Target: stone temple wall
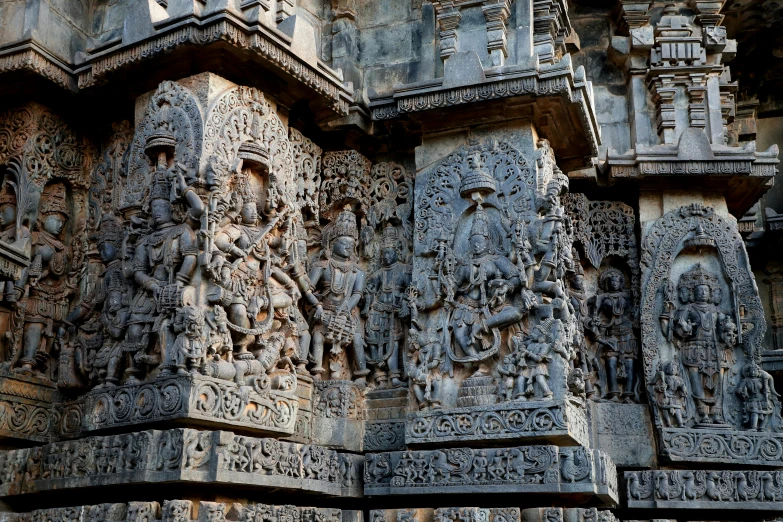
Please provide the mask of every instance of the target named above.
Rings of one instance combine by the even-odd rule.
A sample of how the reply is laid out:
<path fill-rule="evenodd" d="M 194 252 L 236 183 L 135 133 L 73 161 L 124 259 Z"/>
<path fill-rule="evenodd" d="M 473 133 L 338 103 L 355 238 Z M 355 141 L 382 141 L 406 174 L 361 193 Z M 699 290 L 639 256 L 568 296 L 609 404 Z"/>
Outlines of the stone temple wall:
<path fill-rule="evenodd" d="M 529 522 L 783 520 L 783 417 L 779 392 L 783 370 L 782 198 L 775 188 L 780 128 L 774 58 L 767 57 L 782 12 L 770 1 L 695 1 L 661 4 L 645 0 L 33 0 L 0 2 L 0 522 Z"/>

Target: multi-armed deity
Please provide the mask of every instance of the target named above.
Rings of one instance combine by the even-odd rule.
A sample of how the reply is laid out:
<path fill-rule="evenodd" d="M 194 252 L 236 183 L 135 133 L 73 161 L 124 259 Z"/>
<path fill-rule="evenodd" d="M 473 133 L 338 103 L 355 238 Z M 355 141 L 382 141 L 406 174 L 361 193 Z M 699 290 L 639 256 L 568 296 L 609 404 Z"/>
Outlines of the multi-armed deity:
<path fill-rule="evenodd" d="M 414 387 L 427 383 L 429 395 L 421 406 L 436 404 L 468 406 L 510 400 L 540 400 L 565 397 L 568 393 L 566 381 L 571 370 L 576 331 L 575 318 L 570 300 L 566 296 L 566 275 L 575 270 L 571 254 L 570 223 L 559 200 L 568 185 L 548 155 L 538 170 L 530 166 L 520 153 L 507 144 L 475 143 L 456 151 L 434 168 L 425 181 L 416 211 L 430 224 L 418 230 L 416 251 L 422 253 L 421 270 L 413 276 L 418 288 L 413 308 L 416 323 L 431 332 L 440 332 L 437 339 L 445 354 L 436 379 L 415 378 Z M 420 349 L 412 355 L 418 362 L 416 369 L 422 375 L 429 354 Z M 420 346 L 437 346 L 430 334 L 418 333 Z"/>
<path fill-rule="evenodd" d="M 658 425 L 669 432 L 709 430 L 728 439 L 734 436 L 732 430 L 769 431 L 780 425 L 780 407 L 771 377 L 758 366 L 763 330 L 762 311 L 752 276 L 747 267 L 747 257 L 737 254 L 736 246 L 741 240 L 735 228 L 729 225 L 709 207 L 690 205 L 667 214 L 656 223 L 647 245 L 649 265 L 647 280 L 659 282 L 660 292 L 645 294 L 643 303 L 656 299 L 658 314 L 642 313 L 645 373 Z M 676 255 L 687 248 L 715 254 L 695 263 Z M 683 450 L 674 447 L 673 435 L 663 437 L 665 451 L 679 455 Z M 672 267 L 679 267 L 676 279 Z"/>

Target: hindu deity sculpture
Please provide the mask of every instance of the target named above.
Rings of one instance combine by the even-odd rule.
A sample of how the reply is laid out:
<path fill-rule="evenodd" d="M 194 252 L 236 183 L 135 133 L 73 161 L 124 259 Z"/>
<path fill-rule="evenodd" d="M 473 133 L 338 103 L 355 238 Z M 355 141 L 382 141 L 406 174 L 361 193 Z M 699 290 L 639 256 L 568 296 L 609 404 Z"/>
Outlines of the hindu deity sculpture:
<path fill-rule="evenodd" d="M 369 372 L 366 365 L 365 341 L 359 315 L 359 303 L 364 294 L 366 282 L 366 275 L 359 265 L 356 250 L 358 231 L 356 216 L 347 208 L 339 214 L 327 236 L 323 258 L 314 264 L 309 277 L 316 298 L 310 318 L 312 339 L 310 357 L 315 365 L 312 371 L 315 379 L 320 379 L 325 370 L 323 366 L 325 345 L 330 345 L 332 358 L 331 374 L 333 378 L 339 378 L 343 371 L 343 365 L 339 362 L 345 346 L 351 346 L 353 358 L 353 376 L 357 382 L 364 383 Z"/>
<path fill-rule="evenodd" d="M 177 369 L 173 354 L 167 352 L 174 340 L 170 325 L 174 312 L 188 300 L 189 286 L 197 265 L 198 245 L 195 231 L 187 222 L 178 223 L 175 214 L 174 202 L 179 203 L 174 195 L 166 150 L 158 150 L 156 155 L 157 163 L 147 200 L 148 207 L 152 221 L 152 231 L 139 239 L 136 245 L 132 263 L 133 279 L 138 286 L 131 302 L 129 324 L 123 349 L 134 354 L 126 371 L 129 381 L 138 381 L 139 362 L 151 366 L 164 362 L 162 373 L 171 373 Z M 153 352 L 148 352 L 155 336 L 157 342 Z"/>
<path fill-rule="evenodd" d="M 632 401 L 635 394 L 635 363 L 638 351 L 632 316 L 633 310 L 633 301 L 631 295 L 625 288 L 625 277 L 621 271 L 615 268 L 608 268 L 599 275 L 599 293 L 588 302 L 591 311 L 588 321 L 589 328 L 600 351 L 605 371 L 607 388 L 605 395 L 606 399 Z"/>
<path fill-rule="evenodd" d="M 59 181 L 46 186 L 41 197 L 39 209 L 39 228 L 32 236 L 32 252 L 33 260 L 27 274 L 28 295 L 25 306 L 22 351 L 16 371 L 20 373 L 39 373 L 45 368 L 53 347 L 55 336 L 61 335 L 62 322 L 68 314 L 69 298 L 76 290 L 69 279 L 73 250 L 63 240 L 63 233 L 69 214 L 67 203 L 66 186 Z"/>
<path fill-rule="evenodd" d="M 400 260 L 400 244 L 397 229 L 389 223 L 383 233 L 380 256 L 382 265 L 367 279 L 367 306 L 366 341 L 370 354 L 367 362 L 376 369 L 375 379 L 382 388 L 390 377 L 392 387 L 402 386 L 401 373 L 402 368 L 400 348 L 404 341 L 405 328 L 402 319 L 410 315 L 405 294 L 411 280 L 410 268 Z"/>

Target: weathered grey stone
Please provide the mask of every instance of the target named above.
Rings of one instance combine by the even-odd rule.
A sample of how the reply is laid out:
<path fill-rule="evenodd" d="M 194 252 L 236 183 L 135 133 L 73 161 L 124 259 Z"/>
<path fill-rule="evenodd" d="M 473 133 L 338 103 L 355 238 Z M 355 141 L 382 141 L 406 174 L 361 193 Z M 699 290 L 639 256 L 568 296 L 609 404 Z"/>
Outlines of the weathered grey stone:
<path fill-rule="evenodd" d="M 422 450 L 367 454 L 364 471 L 364 495 L 393 495 L 491 493 L 537 494 L 565 494 L 588 498 L 595 495 L 610 506 L 618 502 L 615 466 L 606 455 L 598 451 L 579 447 L 535 446 L 524 446 L 515 448 L 489 449 L 475 449 L 464 448 L 420 451 Z"/>

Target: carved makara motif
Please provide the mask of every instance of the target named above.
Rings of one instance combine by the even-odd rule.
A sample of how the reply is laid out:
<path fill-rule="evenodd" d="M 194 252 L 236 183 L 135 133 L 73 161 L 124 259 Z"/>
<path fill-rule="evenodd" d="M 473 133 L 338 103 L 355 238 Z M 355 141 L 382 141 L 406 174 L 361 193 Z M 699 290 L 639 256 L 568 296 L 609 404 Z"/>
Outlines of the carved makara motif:
<path fill-rule="evenodd" d="M 780 424 L 780 405 L 770 376 L 758 366 L 765 325 L 761 304 L 742 241 L 735 225 L 719 216 L 714 209 L 694 204 L 668 213 L 654 223 L 643 242 L 642 261 L 644 278 L 641 314 L 645 374 L 658 425 L 666 429 L 725 429 L 775 431 Z M 732 450 L 723 449 L 713 456 L 719 460 L 730 458 Z M 679 452 L 666 441 L 663 446 L 675 459 Z M 693 261 L 693 252 L 701 254 L 699 261 Z M 677 435 L 666 433 L 666 440 Z"/>

